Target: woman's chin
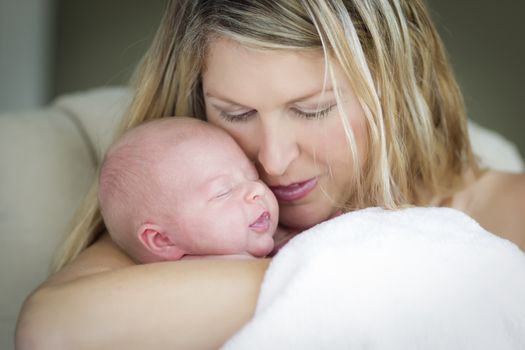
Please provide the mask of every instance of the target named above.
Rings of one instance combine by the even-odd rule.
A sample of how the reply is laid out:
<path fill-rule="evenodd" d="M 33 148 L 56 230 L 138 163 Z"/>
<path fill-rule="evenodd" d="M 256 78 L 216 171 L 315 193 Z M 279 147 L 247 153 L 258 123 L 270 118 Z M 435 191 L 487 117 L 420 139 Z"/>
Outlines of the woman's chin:
<path fill-rule="evenodd" d="M 282 226 L 292 229 L 303 231 L 312 227 L 328 219 L 332 214 L 333 208 L 316 208 L 304 206 L 299 206 L 297 207 L 282 207 L 280 212 L 279 221 Z"/>

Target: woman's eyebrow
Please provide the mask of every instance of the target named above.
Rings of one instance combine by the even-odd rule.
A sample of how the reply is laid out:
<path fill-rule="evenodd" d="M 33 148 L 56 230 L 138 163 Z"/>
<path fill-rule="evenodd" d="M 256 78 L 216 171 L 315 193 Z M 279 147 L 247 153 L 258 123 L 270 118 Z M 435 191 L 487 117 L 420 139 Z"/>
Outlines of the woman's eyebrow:
<path fill-rule="evenodd" d="M 294 103 L 306 101 L 315 97 L 319 95 L 333 93 L 334 89 L 330 86 L 325 89 L 317 90 L 313 92 L 310 92 L 302 96 L 295 98 L 291 99 L 289 103 Z M 206 90 L 205 95 L 207 97 L 217 99 L 235 106 L 244 106 L 230 99 Z"/>
<path fill-rule="evenodd" d="M 324 90 L 322 89 L 312 93 L 310 93 L 301 97 L 293 99 L 291 102 L 294 103 L 305 101 L 306 101 L 315 97 L 317 97 L 320 95 L 331 93 L 333 93 L 334 89 L 330 86 L 328 88 L 327 86 Z"/>
<path fill-rule="evenodd" d="M 241 105 L 234 101 L 216 94 L 208 92 L 205 92 L 205 96 L 208 97 L 220 100 L 227 103 L 238 106 L 242 106 Z"/>

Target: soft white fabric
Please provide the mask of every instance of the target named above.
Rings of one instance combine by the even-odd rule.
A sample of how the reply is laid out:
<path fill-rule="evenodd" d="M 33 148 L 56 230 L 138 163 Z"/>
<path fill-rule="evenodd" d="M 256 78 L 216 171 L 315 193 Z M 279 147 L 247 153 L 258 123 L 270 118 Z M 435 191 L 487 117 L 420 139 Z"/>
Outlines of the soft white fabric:
<path fill-rule="evenodd" d="M 253 320 L 226 344 L 222 349 L 376 349 L 403 350 L 410 349 L 441 350 L 525 349 L 525 254 L 515 245 L 485 231 L 469 217 L 456 210 L 440 208 L 417 208 L 392 211 L 372 208 L 344 215 L 310 229 L 292 240 L 273 260 L 266 274 Z"/>

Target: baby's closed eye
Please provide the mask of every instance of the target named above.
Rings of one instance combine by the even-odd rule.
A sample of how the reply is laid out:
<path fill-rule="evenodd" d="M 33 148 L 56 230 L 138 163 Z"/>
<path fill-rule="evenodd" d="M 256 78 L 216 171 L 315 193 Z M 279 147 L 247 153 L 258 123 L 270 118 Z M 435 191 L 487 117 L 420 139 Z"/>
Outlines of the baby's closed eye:
<path fill-rule="evenodd" d="M 228 197 L 231 193 L 232 192 L 232 188 L 226 188 L 217 192 L 217 193 L 214 198 L 219 199 Z"/>

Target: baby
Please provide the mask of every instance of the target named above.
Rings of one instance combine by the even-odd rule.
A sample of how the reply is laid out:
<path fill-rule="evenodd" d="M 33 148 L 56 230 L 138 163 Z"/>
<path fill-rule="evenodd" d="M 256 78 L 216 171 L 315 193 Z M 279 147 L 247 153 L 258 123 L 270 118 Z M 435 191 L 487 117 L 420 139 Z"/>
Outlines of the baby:
<path fill-rule="evenodd" d="M 190 118 L 170 117 L 145 123 L 125 133 L 108 152 L 102 166 L 99 177 L 99 200 L 103 218 L 113 240 L 134 259 L 142 263 L 203 257 L 231 256 L 242 257 L 263 257 L 270 253 L 274 247 L 273 237 L 278 223 L 278 204 L 271 190 L 260 180 L 256 169 L 237 144 L 226 132 L 205 122 Z"/>

